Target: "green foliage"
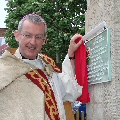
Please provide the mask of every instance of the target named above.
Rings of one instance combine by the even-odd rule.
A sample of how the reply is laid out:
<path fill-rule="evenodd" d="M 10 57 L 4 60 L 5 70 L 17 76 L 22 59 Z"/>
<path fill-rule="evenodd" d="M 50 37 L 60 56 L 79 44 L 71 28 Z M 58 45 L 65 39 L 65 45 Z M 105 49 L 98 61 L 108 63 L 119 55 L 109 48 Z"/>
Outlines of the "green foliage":
<path fill-rule="evenodd" d="M 63 61 L 68 49 L 69 45 L 70 38 L 76 33 L 80 33 L 80 34 L 84 35 L 85 31 L 85 14 L 87 7 L 87 0 L 9 0 L 9 1 L 7 4 L 7 8 L 5 8 L 8 14 L 5 21 L 7 28 L 9 28 L 5 35 L 6 41 L 9 45 L 11 47 L 18 47 L 18 43 L 16 42 L 14 37 L 13 32 L 17 29 L 18 23 L 23 16 L 27 14 L 35 13 L 40 15 L 46 20 L 48 27 L 47 36 L 47 44 L 45 45 L 44 46 L 42 50 L 43 52 L 44 53 L 56 60 L 56 53 L 59 57 L 59 61 L 56 62 L 61 62 Z"/>

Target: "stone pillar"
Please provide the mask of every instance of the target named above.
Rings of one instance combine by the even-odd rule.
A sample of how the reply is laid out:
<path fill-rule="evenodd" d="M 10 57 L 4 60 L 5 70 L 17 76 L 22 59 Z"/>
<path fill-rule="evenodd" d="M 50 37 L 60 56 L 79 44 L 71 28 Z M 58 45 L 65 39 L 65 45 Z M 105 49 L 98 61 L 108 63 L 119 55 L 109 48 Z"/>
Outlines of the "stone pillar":
<path fill-rule="evenodd" d="M 88 32 L 95 27 L 100 23 L 104 21 L 105 21 L 107 25 L 107 26 L 105 27 L 110 28 L 111 34 L 111 50 L 112 68 L 112 81 L 104 83 L 100 83 L 93 85 L 89 85 L 89 89 L 91 100 L 91 102 L 87 104 L 87 120 L 120 120 L 120 0 L 87 0 L 87 4 L 86 21 L 86 33 Z"/>

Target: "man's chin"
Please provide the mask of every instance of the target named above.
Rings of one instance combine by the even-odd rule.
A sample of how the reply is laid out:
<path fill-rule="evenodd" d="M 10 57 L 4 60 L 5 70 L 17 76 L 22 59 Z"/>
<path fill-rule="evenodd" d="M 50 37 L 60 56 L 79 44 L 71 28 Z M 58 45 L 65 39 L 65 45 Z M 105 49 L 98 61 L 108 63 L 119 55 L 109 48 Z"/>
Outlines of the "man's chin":
<path fill-rule="evenodd" d="M 37 58 L 37 54 L 32 55 L 34 54 L 30 55 L 28 55 L 28 59 L 36 59 Z"/>

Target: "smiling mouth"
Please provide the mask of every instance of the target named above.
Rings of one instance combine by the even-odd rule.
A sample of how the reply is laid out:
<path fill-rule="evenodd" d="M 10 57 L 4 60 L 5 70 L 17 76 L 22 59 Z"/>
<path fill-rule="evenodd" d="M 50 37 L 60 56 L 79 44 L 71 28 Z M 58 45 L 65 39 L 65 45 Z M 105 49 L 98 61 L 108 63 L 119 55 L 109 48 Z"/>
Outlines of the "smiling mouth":
<path fill-rule="evenodd" d="M 35 47 L 27 47 L 31 50 L 35 50 Z"/>

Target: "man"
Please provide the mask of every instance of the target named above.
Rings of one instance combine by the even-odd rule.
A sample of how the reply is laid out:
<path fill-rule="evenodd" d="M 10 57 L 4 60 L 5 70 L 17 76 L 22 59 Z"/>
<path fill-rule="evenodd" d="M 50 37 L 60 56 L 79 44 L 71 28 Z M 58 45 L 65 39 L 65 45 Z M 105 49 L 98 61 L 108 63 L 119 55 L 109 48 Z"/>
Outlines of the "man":
<path fill-rule="evenodd" d="M 0 119 L 3 120 L 66 120 L 66 116 L 69 111 L 65 111 L 64 107 L 64 103 L 69 102 L 73 102 L 81 95 L 82 91 L 82 86 L 77 85 L 77 81 L 75 78 L 74 71 L 75 67 L 74 62 L 74 53 L 82 43 L 82 40 L 76 44 L 75 41 L 77 38 L 82 37 L 80 34 L 76 34 L 71 38 L 68 53 L 62 65 L 62 74 L 61 72 L 52 59 L 47 56 L 40 53 L 42 47 L 46 42 L 46 35 L 47 27 L 46 23 L 42 17 L 38 15 L 34 14 L 30 14 L 23 17 L 23 19 L 19 22 L 18 29 L 13 33 L 16 39 L 19 43 L 19 47 L 16 51 L 14 55 L 10 53 L 7 49 L 0 60 L 0 74 L 1 72 L 0 81 Z"/>

